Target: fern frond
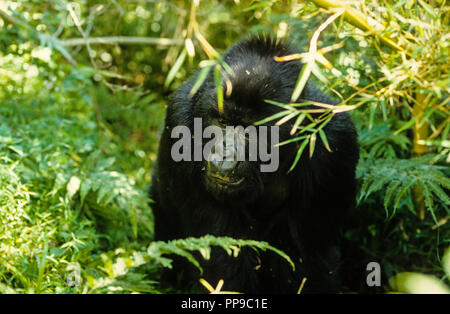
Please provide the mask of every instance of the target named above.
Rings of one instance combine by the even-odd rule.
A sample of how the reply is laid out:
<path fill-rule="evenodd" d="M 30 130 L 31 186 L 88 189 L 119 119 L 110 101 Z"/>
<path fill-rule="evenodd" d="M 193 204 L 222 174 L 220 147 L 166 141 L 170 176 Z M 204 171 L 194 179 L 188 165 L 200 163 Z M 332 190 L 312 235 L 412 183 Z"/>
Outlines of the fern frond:
<path fill-rule="evenodd" d="M 258 249 L 263 251 L 270 250 L 282 257 L 291 265 L 292 269 L 296 269 L 292 260 L 284 252 L 268 244 L 267 242 L 251 240 L 235 239 L 228 237 L 218 237 L 210 235 L 205 235 L 205 236 L 198 238 L 189 237 L 191 238 L 173 240 L 165 242 L 163 241 L 156 241 L 150 244 L 147 250 L 148 257 L 160 262 L 165 267 L 171 268 L 171 260 L 161 255 L 176 254 L 184 257 L 199 269 L 202 274 L 203 270 L 200 264 L 191 252 L 198 251 L 204 259 L 209 259 L 212 246 L 218 246 L 225 250 L 229 256 L 237 257 L 242 247 L 247 246 L 256 250 Z"/>
<path fill-rule="evenodd" d="M 386 192 L 384 202 L 384 206 L 386 210 L 390 204 L 392 201 L 393 196 L 396 191 L 401 184 L 402 182 L 398 180 L 395 180 L 391 182 L 386 189 Z M 386 216 L 388 216 L 388 212 L 386 211 Z"/>
<path fill-rule="evenodd" d="M 444 166 L 434 165 L 431 162 L 434 156 L 428 155 L 417 158 L 407 159 L 370 159 L 363 161 L 358 165 L 357 174 L 358 179 L 362 182 L 359 199 L 360 202 L 377 193 L 382 193 L 384 196 L 384 205 L 387 217 L 392 216 L 396 213 L 397 209 L 409 203 L 412 199 L 412 192 L 415 186 L 419 186 L 422 190 L 424 197 L 425 206 L 430 212 L 435 222 L 437 222 L 436 212 L 438 204 L 445 209 L 450 203 L 450 198 L 447 191 L 450 186 L 450 180 L 447 175 L 449 168 Z"/>

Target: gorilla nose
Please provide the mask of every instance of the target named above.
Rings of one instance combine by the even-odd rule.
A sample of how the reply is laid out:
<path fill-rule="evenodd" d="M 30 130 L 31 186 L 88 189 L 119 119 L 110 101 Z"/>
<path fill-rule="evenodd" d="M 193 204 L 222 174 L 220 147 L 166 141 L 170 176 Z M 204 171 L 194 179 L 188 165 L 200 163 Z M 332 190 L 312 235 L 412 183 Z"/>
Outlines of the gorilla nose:
<path fill-rule="evenodd" d="M 225 154 L 223 157 L 216 153 L 212 153 L 210 156 L 208 165 L 209 164 L 210 168 L 213 172 L 224 173 L 232 171 L 236 166 L 238 162 L 237 161 L 234 152 L 233 152 Z"/>

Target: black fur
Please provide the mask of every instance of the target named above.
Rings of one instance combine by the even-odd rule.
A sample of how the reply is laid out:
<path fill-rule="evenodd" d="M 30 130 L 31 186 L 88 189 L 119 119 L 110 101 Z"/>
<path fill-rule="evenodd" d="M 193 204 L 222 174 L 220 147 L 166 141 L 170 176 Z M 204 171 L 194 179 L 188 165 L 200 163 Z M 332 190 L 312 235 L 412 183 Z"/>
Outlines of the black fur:
<path fill-rule="evenodd" d="M 340 288 L 337 272 L 340 258 L 339 243 L 340 226 L 348 209 L 354 205 L 356 189 L 355 169 L 359 156 L 356 133 L 348 113 L 338 113 L 324 129 L 332 152 L 328 152 L 318 136 L 313 156 L 310 160 L 307 148 L 295 169 L 288 173 L 298 148 L 299 142 L 280 147 L 280 168 L 274 173 L 260 173 L 252 162 L 245 162 L 241 171 L 248 179 L 244 189 L 230 197 L 218 198 L 205 183 L 205 162 L 174 162 L 169 152 L 176 139 L 170 139 L 171 129 L 179 124 L 193 128 L 193 117 L 202 117 L 204 122 L 213 123 L 218 116 L 215 84 L 211 74 L 193 98 L 188 95 L 196 80 L 195 76 L 176 91 L 170 99 L 156 167 L 153 174 L 151 193 L 155 218 L 155 240 L 167 240 L 190 237 L 197 237 L 208 234 L 266 241 L 287 253 L 295 263 L 295 273 L 286 261 L 274 253 L 258 252 L 244 248 L 238 258 L 229 257 L 221 248 L 213 250 L 210 261 L 203 261 L 204 278 L 213 285 L 224 278 L 224 289 L 250 293 L 296 293 L 303 278 L 307 278 L 303 292 L 338 292 Z M 224 56 L 224 60 L 233 70 L 231 95 L 225 101 L 223 117 L 235 125 L 257 121 L 271 115 L 281 109 L 264 101 L 269 99 L 288 104 L 302 66 L 299 61 L 278 62 L 272 57 L 286 55 L 297 52 L 288 45 L 268 37 L 259 36 L 245 39 L 232 46 Z M 308 82 L 300 98 L 324 103 L 333 104 L 331 100 Z M 186 280 L 198 281 L 199 272 L 188 263 L 176 263 L 173 275 L 183 273 Z M 288 138 L 292 123 L 286 123 L 281 127 L 280 140 Z"/>

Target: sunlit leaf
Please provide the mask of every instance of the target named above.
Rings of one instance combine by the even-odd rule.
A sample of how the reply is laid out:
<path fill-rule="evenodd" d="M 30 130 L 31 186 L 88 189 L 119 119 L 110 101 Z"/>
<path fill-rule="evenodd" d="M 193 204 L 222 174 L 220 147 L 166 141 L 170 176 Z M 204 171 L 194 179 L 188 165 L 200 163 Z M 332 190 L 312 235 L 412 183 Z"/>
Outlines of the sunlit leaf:
<path fill-rule="evenodd" d="M 444 283 L 440 281 L 436 278 L 432 276 L 418 273 L 406 273 L 401 273 L 392 278 L 390 278 L 389 282 L 392 288 L 396 291 L 409 293 L 414 294 L 450 294 L 450 289 Z"/>
<path fill-rule="evenodd" d="M 206 66 L 200 70 L 199 74 L 189 94 L 191 97 L 196 94 L 199 89 L 207 77 L 212 66 Z"/>
<path fill-rule="evenodd" d="M 214 69 L 214 78 L 217 96 L 217 100 L 218 108 L 220 114 L 223 114 L 224 110 L 224 93 L 223 89 L 221 73 L 221 69 L 219 65 L 216 65 Z"/>
<path fill-rule="evenodd" d="M 67 185 L 67 194 L 69 199 L 71 199 L 76 193 L 79 189 L 80 187 L 81 181 L 78 177 L 74 176 L 72 176 Z"/>
<path fill-rule="evenodd" d="M 183 49 L 182 51 L 176 60 L 174 64 L 170 70 L 168 74 L 164 83 L 164 86 L 167 87 L 169 86 L 175 77 L 182 65 L 185 59 L 187 54 L 186 49 Z"/>
<path fill-rule="evenodd" d="M 316 140 L 316 133 L 312 133 L 314 134 L 311 134 L 310 140 L 309 153 L 309 157 L 312 158 L 314 153 Z"/>

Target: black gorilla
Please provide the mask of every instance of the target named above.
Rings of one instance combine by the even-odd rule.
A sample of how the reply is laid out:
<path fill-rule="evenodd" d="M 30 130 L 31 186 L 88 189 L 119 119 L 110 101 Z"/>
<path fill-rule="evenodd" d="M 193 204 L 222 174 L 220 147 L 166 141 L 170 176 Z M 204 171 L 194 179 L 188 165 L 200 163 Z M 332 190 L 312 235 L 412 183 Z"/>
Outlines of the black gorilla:
<path fill-rule="evenodd" d="M 297 52 L 287 44 L 266 36 L 254 36 L 234 44 L 225 54 L 223 59 L 233 71 L 233 75 L 221 74 L 229 78 L 228 85 L 223 83 L 225 94 L 223 112 L 218 109 L 216 88 L 212 72 L 192 97 L 190 92 L 197 79 L 196 75 L 176 91 L 171 98 L 168 108 L 157 161 L 152 180 L 151 194 L 155 219 L 155 239 L 165 241 L 178 238 L 197 237 L 207 234 L 265 241 L 287 253 L 295 263 L 295 272 L 284 259 L 272 252 L 259 252 L 244 248 L 237 258 L 228 256 L 221 248 L 214 249 L 210 260 L 202 262 L 204 272 L 203 277 L 213 285 L 224 278 L 224 290 L 252 293 L 296 293 L 303 278 L 307 278 L 302 292 L 338 292 L 340 288 L 337 272 L 340 258 L 339 241 L 340 227 L 347 210 L 354 205 L 356 189 L 355 169 L 359 156 L 356 131 L 348 113 L 337 113 L 324 129 L 331 151 L 327 150 L 321 140 L 317 139 L 312 159 L 307 147 L 294 171 L 288 172 L 301 142 L 296 142 L 281 146 L 279 151 L 280 161 L 276 172 L 260 172 L 260 161 L 217 162 L 210 159 L 199 161 L 174 161 L 171 155 L 172 146 L 179 139 L 170 137 L 175 126 L 186 126 L 194 133 L 194 118 L 202 117 L 203 126 L 216 125 L 222 128 L 226 125 L 241 125 L 245 127 L 276 113 L 283 109 L 264 101 L 268 99 L 288 104 L 302 66 L 299 61 L 277 62 L 273 56 L 284 56 Z M 308 82 L 297 102 L 308 100 L 330 104 L 334 102 Z M 178 261 L 172 274 L 167 277 L 173 279 L 182 273 L 188 281 L 198 281 L 200 273 L 188 263 Z M 293 122 L 281 124 L 279 131 L 281 141 L 288 139 Z"/>

